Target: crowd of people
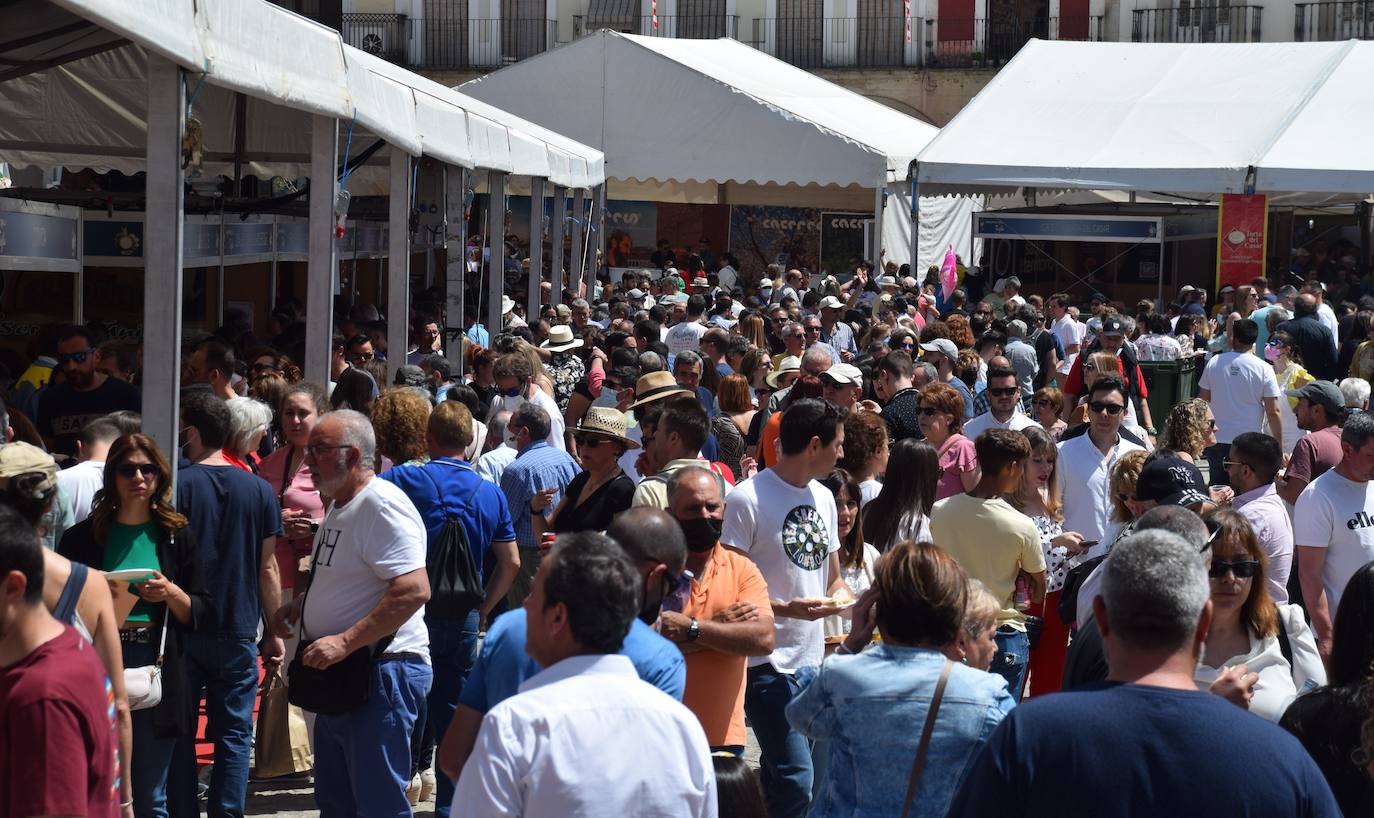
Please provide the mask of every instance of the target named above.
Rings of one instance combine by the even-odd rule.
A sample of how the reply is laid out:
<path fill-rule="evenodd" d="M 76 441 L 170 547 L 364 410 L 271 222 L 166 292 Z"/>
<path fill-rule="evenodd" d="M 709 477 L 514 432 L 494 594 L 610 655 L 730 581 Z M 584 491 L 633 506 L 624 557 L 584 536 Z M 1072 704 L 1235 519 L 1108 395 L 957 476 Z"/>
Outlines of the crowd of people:
<path fill-rule="evenodd" d="M 774 266 L 757 278 L 693 255 L 684 272 L 664 253 L 664 267 L 565 294 L 531 314 L 507 295 L 500 328 L 469 321 L 462 337 L 444 339 L 438 304 L 422 294 L 406 315 L 412 348 L 387 351 L 381 311 L 361 304 L 336 315 L 329 384 L 301 379 L 299 313 L 280 307 L 270 340 L 237 323 L 186 344 L 176 452 L 163 451 L 140 427 L 138 382 L 138 356 L 79 326 L 44 330 L 0 422 L 0 815 L 243 816 L 254 759 L 254 709 L 264 674 L 284 673 L 291 703 L 306 712 L 316 806 L 323 816 L 398 816 L 433 798 L 438 816 L 943 816 L 1204 813 L 1288 816 L 1374 815 L 1374 416 L 1367 413 L 1374 355 L 1374 304 L 1328 306 L 1321 281 L 1271 291 L 1266 280 L 1220 291 L 1217 310 L 1191 285 L 1168 304 L 1025 293 L 1014 276 L 982 292 L 973 274 L 948 295 L 903 267 L 858 263 L 844 281 Z M 1183 358 L 1196 361 L 1196 397 L 1151 411 L 1148 370 Z M 202 772 L 194 750 L 201 712 L 214 760 Z"/>

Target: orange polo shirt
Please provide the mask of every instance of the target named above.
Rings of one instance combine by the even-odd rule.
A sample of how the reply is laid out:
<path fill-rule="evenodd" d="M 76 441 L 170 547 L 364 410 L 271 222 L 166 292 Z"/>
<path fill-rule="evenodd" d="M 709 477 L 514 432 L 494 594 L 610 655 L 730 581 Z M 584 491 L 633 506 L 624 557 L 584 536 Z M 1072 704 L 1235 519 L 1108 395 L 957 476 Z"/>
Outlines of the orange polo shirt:
<path fill-rule="evenodd" d="M 745 687 L 748 657 L 703 649 L 686 654 L 686 684 L 682 702 L 699 718 L 710 746 L 746 745 L 744 710 Z M 773 618 L 766 583 L 758 569 L 749 558 L 717 544 L 701 576 L 693 581 L 691 598 L 685 606 L 683 613 L 702 621 L 710 620 L 716 613 L 740 601 L 748 601 L 756 604 L 760 617 L 771 622 Z"/>

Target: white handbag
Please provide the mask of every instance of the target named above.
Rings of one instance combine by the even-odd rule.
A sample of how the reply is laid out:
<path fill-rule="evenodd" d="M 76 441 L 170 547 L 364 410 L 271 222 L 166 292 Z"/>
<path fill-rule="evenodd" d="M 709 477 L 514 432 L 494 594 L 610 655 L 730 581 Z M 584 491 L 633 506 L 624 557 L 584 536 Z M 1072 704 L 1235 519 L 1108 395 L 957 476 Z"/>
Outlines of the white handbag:
<path fill-rule="evenodd" d="M 156 660 L 154 664 L 124 669 L 124 681 L 130 710 L 139 710 L 153 708 L 162 701 L 162 668 L 168 624 L 166 620 L 172 616 L 170 609 L 165 614 Z"/>

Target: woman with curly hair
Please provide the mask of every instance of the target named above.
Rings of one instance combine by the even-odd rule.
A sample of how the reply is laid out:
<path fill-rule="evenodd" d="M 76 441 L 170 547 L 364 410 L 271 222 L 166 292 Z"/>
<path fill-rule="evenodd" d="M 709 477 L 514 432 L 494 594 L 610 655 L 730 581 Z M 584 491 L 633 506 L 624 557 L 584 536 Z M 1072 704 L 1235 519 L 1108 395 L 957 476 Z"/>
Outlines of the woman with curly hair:
<path fill-rule="evenodd" d="M 1104 543 L 1113 544 L 1122 537 L 1130 533 L 1133 521 L 1141 515 L 1145 509 L 1141 503 L 1135 499 L 1137 482 L 1141 471 L 1150 454 L 1142 450 L 1135 450 L 1122 455 L 1113 469 L 1110 477 L 1109 496 L 1111 508 L 1107 533 L 1103 540 Z"/>
<path fill-rule="evenodd" d="M 1216 424 L 1209 403 L 1197 397 L 1173 406 L 1166 420 L 1164 429 L 1158 441 L 1158 449 L 1171 450 L 1189 462 L 1197 463 L 1201 459 L 1203 450 L 1216 443 Z"/>
<path fill-rule="evenodd" d="M 960 349 L 969 349 L 974 346 L 975 340 L 968 318 L 963 315 L 956 314 L 948 316 L 944 321 L 949 330 L 949 339 Z"/>
<path fill-rule="evenodd" d="M 937 484 L 936 499 L 940 500 L 973 489 L 981 478 L 973 442 L 962 434 L 964 406 L 963 398 L 955 388 L 943 383 L 928 384 L 920 393 L 918 424 L 926 440 L 936 449 L 941 473 Z"/>
<path fill-rule="evenodd" d="M 848 473 L 860 489 L 859 500 L 861 508 L 866 506 L 881 492 L 882 484 L 878 478 L 885 471 L 889 455 L 888 427 L 881 415 L 873 412 L 850 412 L 845 419 L 844 453 L 837 463 L 837 467 Z"/>
<path fill-rule="evenodd" d="M 377 472 L 384 471 L 379 462 L 382 457 L 389 459 L 393 465 L 420 465 L 429 460 L 425 434 L 432 403 L 416 389 L 408 387 L 387 389 L 374 403 L 370 417 L 376 436 L 376 449 L 379 460 Z"/>

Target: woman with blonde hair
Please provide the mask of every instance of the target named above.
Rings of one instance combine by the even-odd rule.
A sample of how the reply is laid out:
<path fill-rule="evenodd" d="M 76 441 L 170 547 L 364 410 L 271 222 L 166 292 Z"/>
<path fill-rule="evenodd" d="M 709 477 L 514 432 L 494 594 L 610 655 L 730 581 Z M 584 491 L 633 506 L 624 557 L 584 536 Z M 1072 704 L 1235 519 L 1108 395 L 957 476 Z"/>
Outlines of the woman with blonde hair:
<path fill-rule="evenodd" d="M 964 664 L 988 673 L 997 650 L 995 638 L 999 615 L 1004 607 L 995 595 L 978 579 L 970 578 L 968 582 L 968 600 L 958 638 L 957 650 L 947 654 L 948 658 L 961 660 Z"/>
<path fill-rule="evenodd" d="M 1110 478 L 1109 495 L 1111 508 L 1108 531 L 1102 542 L 1112 544 L 1130 532 L 1132 522 L 1144 512 L 1144 507 L 1135 499 L 1137 482 L 1141 471 L 1150 454 L 1146 451 L 1136 450 L 1122 455 L 1113 468 Z"/>
<path fill-rule="evenodd" d="M 753 348 L 766 349 L 768 344 L 763 317 L 756 312 L 747 312 L 741 315 L 737 329 L 739 334 L 745 338 Z"/>
<path fill-rule="evenodd" d="M 1174 405 L 1167 416 L 1164 429 L 1158 440 L 1158 449 L 1170 450 L 1189 462 L 1198 463 L 1205 448 L 1216 443 L 1216 424 L 1209 403 L 1197 397 Z"/>

